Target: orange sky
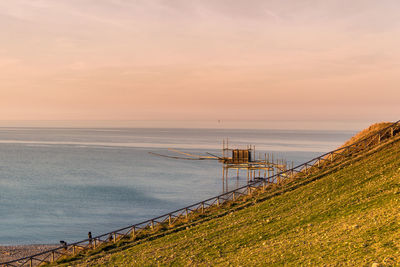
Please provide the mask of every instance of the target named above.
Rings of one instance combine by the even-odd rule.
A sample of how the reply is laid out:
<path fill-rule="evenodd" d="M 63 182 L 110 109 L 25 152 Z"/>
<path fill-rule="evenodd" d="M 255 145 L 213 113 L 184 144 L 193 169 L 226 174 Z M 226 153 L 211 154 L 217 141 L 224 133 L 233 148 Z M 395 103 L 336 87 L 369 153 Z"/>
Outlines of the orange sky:
<path fill-rule="evenodd" d="M 299 120 L 362 120 L 371 121 L 400 119 L 400 2 L 396 0 L 389 1 L 361 0 L 248 1 L 240 0 L 131 0 L 15 0 L 0 2 L 0 120 L 241 120 Z"/>

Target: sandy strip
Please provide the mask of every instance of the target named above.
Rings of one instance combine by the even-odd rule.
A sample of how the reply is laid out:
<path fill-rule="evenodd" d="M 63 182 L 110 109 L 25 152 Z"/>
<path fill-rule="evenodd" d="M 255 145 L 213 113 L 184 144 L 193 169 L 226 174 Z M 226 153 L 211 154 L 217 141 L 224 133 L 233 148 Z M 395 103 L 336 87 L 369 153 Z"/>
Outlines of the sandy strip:
<path fill-rule="evenodd" d="M 54 248 L 61 246 L 59 245 L 51 245 L 39 244 L 37 245 L 27 245 L 5 246 L 0 246 L 0 263 L 28 256 L 42 252 Z"/>

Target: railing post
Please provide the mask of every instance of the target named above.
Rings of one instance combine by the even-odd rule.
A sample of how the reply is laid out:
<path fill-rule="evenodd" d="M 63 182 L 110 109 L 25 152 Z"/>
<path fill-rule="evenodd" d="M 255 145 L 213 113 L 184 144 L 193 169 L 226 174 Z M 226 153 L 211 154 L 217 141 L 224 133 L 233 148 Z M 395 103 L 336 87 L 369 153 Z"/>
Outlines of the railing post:
<path fill-rule="evenodd" d="M 188 219 L 188 210 L 189 209 L 185 208 L 185 218 Z"/>
<path fill-rule="evenodd" d="M 53 250 L 51 253 L 51 262 L 54 262 L 55 260 L 55 253 Z"/>
<path fill-rule="evenodd" d="M 363 141 L 363 146 L 360 148 L 358 152 L 364 151 L 364 150 L 368 149 L 369 142 L 370 140 L 365 139 L 364 143 Z"/>
<path fill-rule="evenodd" d="M 168 215 L 169 226 L 171 226 L 172 221 L 171 214 Z"/>
<path fill-rule="evenodd" d="M 235 190 L 232 194 L 232 200 L 235 201 Z"/>
<path fill-rule="evenodd" d="M 330 153 L 330 160 L 332 163 L 333 159 L 333 153 Z"/>
<path fill-rule="evenodd" d="M 155 221 L 151 220 L 151 225 L 150 226 L 152 231 L 154 228 L 154 222 Z"/>
<path fill-rule="evenodd" d="M 94 237 L 94 249 L 96 249 L 97 241 L 96 237 L 95 239 Z"/>
<path fill-rule="evenodd" d="M 113 243 L 116 243 L 116 233 L 113 233 Z"/>
<path fill-rule="evenodd" d="M 33 260 L 31 257 L 29 260 L 29 266 L 32 267 L 33 265 Z"/>
<path fill-rule="evenodd" d="M 136 237 L 136 230 L 134 225 L 132 228 L 132 238 L 135 239 Z"/>
<path fill-rule="evenodd" d="M 389 128 L 391 129 L 391 137 L 395 136 L 394 135 L 394 131 L 393 127 Z"/>
<path fill-rule="evenodd" d="M 220 200 L 218 196 L 217 199 L 217 206 L 220 206 Z"/>
<path fill-rule="evenodd" d="M 72 248 L 73 252 L 73 256 L 75 256 L 75 245 L 73 245 Z"/>
<path fill-rule="evenodd" d="M 201 205 L 201 213 L 204 213 L 204 202 L 202 202 Z"/>
<path fill-rule="evenodd" d="M 378 144 L 380 144 L 381 140 L 381 136 L 382 135 L 378 134 Z"/>

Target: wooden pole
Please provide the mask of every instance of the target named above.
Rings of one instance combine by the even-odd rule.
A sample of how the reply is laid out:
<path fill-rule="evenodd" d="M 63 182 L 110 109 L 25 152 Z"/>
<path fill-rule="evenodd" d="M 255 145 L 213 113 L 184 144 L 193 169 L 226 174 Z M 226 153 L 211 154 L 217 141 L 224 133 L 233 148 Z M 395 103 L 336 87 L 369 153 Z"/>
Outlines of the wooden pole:
<path fill-rule="evenodd" d="M 222 188 L 223 190 L 221 191 L 225 192 L 225 167 L 223 167 L 222 183 Z"/>
<path fill-rule="evenodd" d="M 239 186 L 239 175 L 237 175 L 236 184 L 236 188 L 240 187 Z M 239 167 L 237 170 L 239 174 Z"/>
<path fill-rule="evenodd" d="M 268 168 L 267 162 L 267 158 L 266 153 L 264 153 L 265 167 Z M 264 178 L 266 178 L 266 171 L 268 170 L 264 169 Z"/>
<path fill-rule="evenodd" d="M 272 176 L 276 175 L 275 174 L 275 167 L 273 167 L 272 170 Z"/>
<path fill-rule="evenodd" d="M 226 187 L 226 191 L 228 191 L 228 181 L 229 171 L 228 173 L 229 169 L 230 168 L 226 168 L 226 179 L 225 177 L 226 181 L 225 185 Z"/>
<path fill-rule="evenodd" d="M 223 138 L 223 150 L 222 148 L 223 152 L 222 150 L 223 157 L 224 159 L 225 155 L 225 141 Z"/>

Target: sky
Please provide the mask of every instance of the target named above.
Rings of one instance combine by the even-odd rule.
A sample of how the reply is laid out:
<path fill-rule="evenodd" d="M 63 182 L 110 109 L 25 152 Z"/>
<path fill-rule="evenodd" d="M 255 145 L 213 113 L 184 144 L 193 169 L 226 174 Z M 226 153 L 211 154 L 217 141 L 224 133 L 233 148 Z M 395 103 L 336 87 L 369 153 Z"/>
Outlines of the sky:
<path fill-rule="evenodd" d="M 201 121 L 243 121 L 369 121 L 393 121 L 400 118 L 400 1 L 396 0 L 289 0 L 28 0 L 0 0 L 0 121 L 145 121 L 177 121 L 194 124 Z"/>

